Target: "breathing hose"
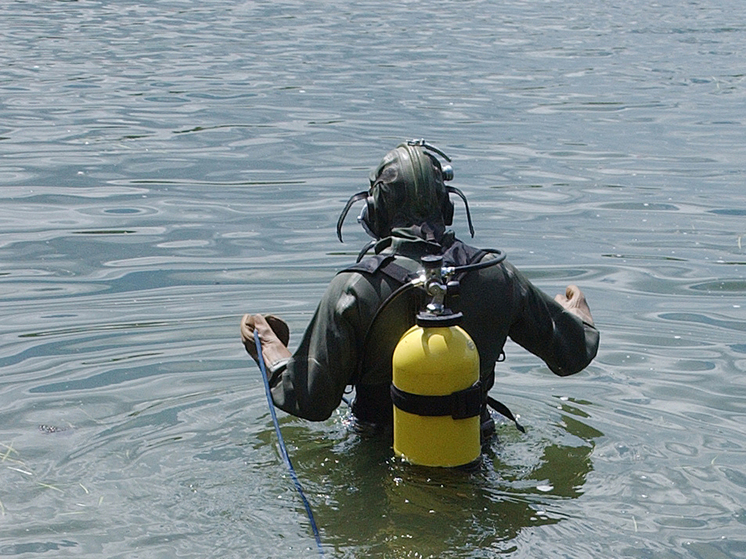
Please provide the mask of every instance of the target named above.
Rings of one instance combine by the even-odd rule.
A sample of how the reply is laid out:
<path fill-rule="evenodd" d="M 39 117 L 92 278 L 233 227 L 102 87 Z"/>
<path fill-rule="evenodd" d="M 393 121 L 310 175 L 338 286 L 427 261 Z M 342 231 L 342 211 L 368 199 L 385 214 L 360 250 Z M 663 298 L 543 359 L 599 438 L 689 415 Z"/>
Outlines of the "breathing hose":
<path fill-rule="evenodd" d="M 287 450 L 281 431 L 275 410 L 272 398 L 265 364 L 262 353 L 262 349 L 258 331 L 254 329 L 254 339 L 258 356 L 258 361 L 268 403 L 271 417 L 273 422 L 282 457 L 287 467 L 296 489 L 300 496 L 310 522 L 320 556 L 324 558 L 324 553 L 318 528 L 316 524 L 310 504 L 306 497 L 301 484 L 298 478 L 289 456 Z"/>

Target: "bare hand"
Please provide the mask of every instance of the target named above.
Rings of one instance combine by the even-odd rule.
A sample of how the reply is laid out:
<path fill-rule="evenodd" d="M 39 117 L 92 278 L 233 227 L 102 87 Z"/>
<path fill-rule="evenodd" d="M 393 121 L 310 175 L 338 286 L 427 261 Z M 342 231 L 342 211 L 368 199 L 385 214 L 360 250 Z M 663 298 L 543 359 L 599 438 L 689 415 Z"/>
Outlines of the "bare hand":
<path fill-rule="evenodd" d="M 561 294 L 556 295 L 555 300 L 566 310 L 574 314 L 590 325 L 594 324 L 590 309 L 588 305 L 585 297 L 581 290 L 576 285 L 569 285 L 566 289 L 565 295 Z"/>
<path fill-rule="evenodd" d="M 271 315 L 263 316 L 259 314 L 253 315 L 247 314 L 242 317 L 240 328 L 242 340 L 247 351 L 258 364 L 258 356 L 254 339 L 254 330 L 258 331 L 262 349 L 262 355 L 268 367 L 280 360 L 291 356 L 287 346 L 289 339 L 289 329 L 286 323 L 277 317 Z"/>

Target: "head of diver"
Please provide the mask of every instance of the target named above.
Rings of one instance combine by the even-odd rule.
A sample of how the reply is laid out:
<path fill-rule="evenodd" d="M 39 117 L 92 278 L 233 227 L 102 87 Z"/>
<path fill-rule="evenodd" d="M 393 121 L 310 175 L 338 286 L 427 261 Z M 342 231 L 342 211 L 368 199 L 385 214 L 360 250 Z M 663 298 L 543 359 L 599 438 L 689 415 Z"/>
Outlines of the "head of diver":
<path fill-rule="evenodd" d="M 376 240 L 389 236 L 393 228 L 419 226 L 436 240 L 453 221 L 454 207 L 449 194 L 456 194 L 464 201 L 471 237 L 474 233 L 467 199 L 460 190 L 444 183 L 454 178 L 451 160 L 445 153 L 423 139 L 403 142 L 387 153 L 376 168 L 370 173 L 368 190 L 357 193 L 349 199 L 338 220 L 337 227 L 338 238 L 342 241 L 342 225 L 351 207 L 360 200 L 366 202 L 357 220 L 368 234 Z M 442 165 L 439 157 L 448 163 Z"/>

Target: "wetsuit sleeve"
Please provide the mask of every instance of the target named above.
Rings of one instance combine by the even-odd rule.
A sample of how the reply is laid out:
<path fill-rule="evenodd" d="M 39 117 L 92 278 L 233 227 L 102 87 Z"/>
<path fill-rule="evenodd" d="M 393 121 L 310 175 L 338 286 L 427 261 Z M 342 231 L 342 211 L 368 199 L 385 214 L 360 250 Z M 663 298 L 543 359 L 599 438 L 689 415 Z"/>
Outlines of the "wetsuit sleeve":
<path fill-rule="evenodd" d="M 574 314 L 567 311 L 551 297 L 536 287 L 522 274 L 511 266 L 508 271 L 513 277 L 514 300 L 517 304 L 514 308 L 515 312 L 509 333 L 511 339 L 532 353 L 540 357 L 555 374 L 562 376 L 572 375 L 584 369 L 596 356 L 599 343 L 599 333 L 595 327 L 586 323 Z"/>
<path fill-rule="evenodd" d="M 336 276 L 328 287 L 311 321 L 306 330 L 298 348 L 289 360 L 274 371 L 270 378 L 271 391 L 274 403 L 279 408 L 293 415 L 310 420 L 319 421 L 327 419 L 340 403 L 346 387 L 356 370 L 358 355 L 361 345 L 361 332 L 366 332 L 360 318 L 368 313 L 357 289 L 365 287 L 365 282 L 359 274 L 344 273 Z"/>

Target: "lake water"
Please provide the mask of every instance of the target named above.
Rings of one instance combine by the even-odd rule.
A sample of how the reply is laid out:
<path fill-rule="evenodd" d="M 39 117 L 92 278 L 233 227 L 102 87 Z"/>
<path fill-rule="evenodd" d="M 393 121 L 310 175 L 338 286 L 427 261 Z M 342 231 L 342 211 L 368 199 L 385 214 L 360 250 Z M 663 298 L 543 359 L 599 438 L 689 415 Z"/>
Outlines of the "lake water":
<path fill-rule="evenodd" d="M 238 322 L 244 312 L 275 312 L 290 323 L 294 348 L 331 276 L 351 261 L 367 237 L 350 219 L 341 245 L 333 229 L 346 198 L 367 186 L 367 172 L 402 139 L 425 137 L 453 157 L 457 185 L 469 196 L 479 246 L 501 248 L 535 283 L 553 294 L 576 282 L 585 291 L 602 335 L 599 356 L 587 370 L 570 378 L 555 377 L 534 357 L 510 344 L 493 393 L 520 415 L 526 435 L 504 423 L 479 472 L 418 470 L 392 459 L 389 445 L 351 433 L 345 405 L 327 422 L 313 423 L 280 414 L 285 440 L 320 527 L 326 556 L 403 558 L 564 557 L 746 558 L 746 72 L 746 4 L 739 0 L 656 1 L 540 0 L 410 2 L 122 0 L 117 2 L 4 0 L 0 10 L 0 555 L 18 557 L 197 558 L 318 556 L 308 520 L 280 456 L 258 370 L 239 343 Z M 454 229 L 468 238 L 463 206 L 457 201 Z"/>

